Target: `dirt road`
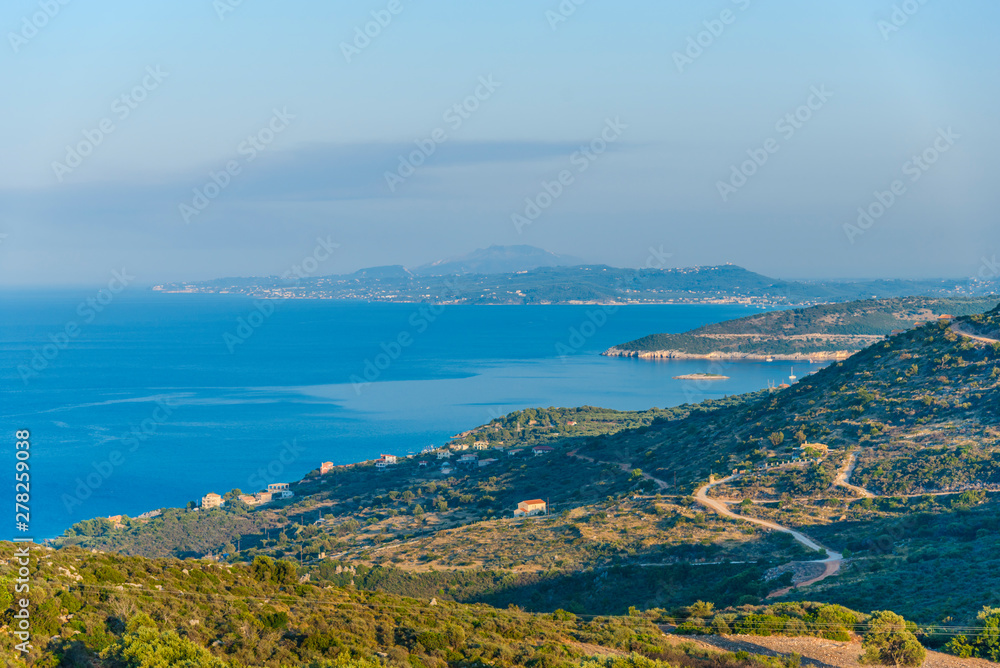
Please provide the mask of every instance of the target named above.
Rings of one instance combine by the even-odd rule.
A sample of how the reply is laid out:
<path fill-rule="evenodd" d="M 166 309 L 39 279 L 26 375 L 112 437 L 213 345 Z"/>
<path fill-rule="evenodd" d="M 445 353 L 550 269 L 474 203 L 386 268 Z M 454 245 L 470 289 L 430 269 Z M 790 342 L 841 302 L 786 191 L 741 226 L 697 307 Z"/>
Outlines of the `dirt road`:
<path fill-rule="evenodd" d="M 834 482 L 834 484 L 848 489 L 863 497 L 872 498 L 876 496 L 864 488 L 848 483 L 857 463 L 857 452 L 851 454 L 843 469 L 839 472 Z"/>
<path fill-rule="evenodd" d="M 843 555 L 829 550 L 802 533 L 767 520 L 738 515 L 730 510 L 727 504 L 719 500 L 710 498 L 707 494 L 708 490 L 715 486 L 724 484 L 740 477 L 740 475 L 734 475 L 726 478 L 711 482 L 699 488 L 695 495 L 695 499 L 700 503 L 721 515 L 757 524 L 778 531 L 789 534 L 799 543 L 813 550 L 822 550 L 827 552 L 827 558 L 814 562 L 824 564 L 824 572 L 817 577 L 798 583 L 793 587 L 802 587 L 810 585 L 830 577 L 839 571 L 843 560 Z M 769 597 L 778 596 L 788 592 L 792 587 L 771 592 Z"/>
<path fill-rule="evenodd" d="M 980 342 L 990 344 L 995 344 L 1000 343 L 1000 340 L 971 334 L 964 331 L 956 325 L 952 325 L 950 330 L 959 335 Z"/>

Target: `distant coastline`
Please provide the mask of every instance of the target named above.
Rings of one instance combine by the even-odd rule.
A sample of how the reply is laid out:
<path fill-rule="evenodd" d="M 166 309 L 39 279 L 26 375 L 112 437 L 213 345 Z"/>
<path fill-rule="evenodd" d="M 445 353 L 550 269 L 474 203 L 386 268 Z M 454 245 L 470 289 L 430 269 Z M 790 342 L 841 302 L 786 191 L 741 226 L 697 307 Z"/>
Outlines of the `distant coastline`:
<path fill-rule="evenodd" d="M 772 308 L 798 308 L 810 306 L 810 302 L 796 303 L 786 303 L 763 298 L 731 297 L 704 297 L 676 298 L 660 300 L 601 299 L 585 300 L 575 299 L 551 301 L 521 301 L 513 300 L 503 301 L 447 300 L 411 298 L 406 297 L 386 298 L 343 297 L 319 294 L 301 293 L 286 293 L 278 291 L 234 291 L 203 289 L 173 289 L 168 286 L 158 285 L 149 288 L 154 292 L 165 294 L 214 295 L 232 296 L 279 301 L 293 300 L 333 301 L 357 304 L 426 304 L 438 306 L 466 305 L 483 306 L 604 306 L 608 307 L 631 306 L 683 306 L 700 305 L 723 306 L 745 306 L 765 309 Z"/>
<path fill-rule="evenodd" d="M 631 357 L 654 360 L 663 359 L 694 360 L 737 360 L 760 361 L 782 361 L 821 362 L 838 361 L 846 359 L 858 351 L 831 351 L 808 353 L 782 354 L 771 354 L 728 352 L 713 352 L 705 354 L 696 354 L 673 350 L 638 351 L 634 350 L 625 350 L 613 347 L 600 354 L 610 357 Z"/>

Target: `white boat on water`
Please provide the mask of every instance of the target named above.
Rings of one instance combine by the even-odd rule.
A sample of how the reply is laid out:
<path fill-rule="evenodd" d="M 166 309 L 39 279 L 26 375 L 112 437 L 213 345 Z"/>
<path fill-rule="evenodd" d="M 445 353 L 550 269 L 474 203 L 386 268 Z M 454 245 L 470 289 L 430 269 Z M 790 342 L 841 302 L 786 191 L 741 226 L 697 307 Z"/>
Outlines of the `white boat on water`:
<path fill-rule="evenodd" d="M 794 373 L 794 367 L 792 367 L 791 370 L 791 374 L 789 377 L 789 381 L 793 382 L 797 380 L 797 377 Z"/>
<path fill-rule="evenodd" d="M 773 362 L 774 360 L 774 358 L 770 356 L 769 355 L 766 359 L 766 362 Z"/>

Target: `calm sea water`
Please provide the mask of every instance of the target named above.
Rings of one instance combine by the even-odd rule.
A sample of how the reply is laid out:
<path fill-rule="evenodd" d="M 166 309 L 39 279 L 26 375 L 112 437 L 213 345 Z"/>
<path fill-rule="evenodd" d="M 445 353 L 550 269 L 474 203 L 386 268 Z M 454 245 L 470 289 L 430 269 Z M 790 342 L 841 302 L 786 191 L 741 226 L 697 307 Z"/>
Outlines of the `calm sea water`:
<path fill-rule="evenodd" d="M 598 356 L 608 346 L 658 331 L 679 331 L 752 313 L 756 309 L 734 306 L 635 306 L 609 311 L 595 306 L 459 306 L 439 307 L 311 301 L 255 302 L 243 297 L 123 293 L 106 306 L 85 303 L 96 292 L 0 294 L 0 373 L 5 391 L 0 414 L 9 478 L 13 479 L 15 429 L 32 431 L 32 535 L 51 538 L 80 519 L 122 513 L 134 516 L 157 507 L 182 505 L 210 491 L 256 491 L 264 483 L 297 479 L 323 461 L 349 463 L 388 453 L 405 454 L 445 442 L 449 436 L 521 407 L 596 405 L 619 409 L 664 407 L 758 389 L 789 375 L 785 364 L 734 363 L 725 370 L 732 379 L 703 385 L 671 379 L 673 375 L 710 370 L 708 361 L 652 362 Z M 12 516 L 5 536 L 15 535 Z"/>

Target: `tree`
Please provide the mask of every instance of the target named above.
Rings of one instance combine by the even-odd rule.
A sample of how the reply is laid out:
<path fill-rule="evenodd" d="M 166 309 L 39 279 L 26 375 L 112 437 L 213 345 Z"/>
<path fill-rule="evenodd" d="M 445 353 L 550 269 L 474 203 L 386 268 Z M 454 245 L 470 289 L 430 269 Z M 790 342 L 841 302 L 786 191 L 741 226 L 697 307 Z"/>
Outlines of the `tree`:
<path fill-rule="evenodd" d="M 945 649 L 949 652 L 963 658 L 977 657 L 1000 662 L 1000 608 L 992 608 L 987 606 L 977 616 L 976 633 L 970 641 L 965 635 L 958 636 L 948 643 Z"/>
<path fill-rule="evenodd" d="M 276 562 L 274 570 L 274 581 L 283 584 L 289 584 L 294 583 L 297 579 L 297 570 L 296 566 L 293 562 L 286 560 L 280 560 Z"/>
<path fill-rule="evenodd" d="M 251 565 L 251 573 L 254 579 L 260 582 L 265 582 L 271 580 L 275 570 L 275 563 L 272 558 L 258 554 L 254 559 Z"/>
<path fill-rule="evenodd" d="M 785 437 L 783 432 L 774 432 L 770 434 L 769 439 L 773 446 L 776 447 L 780 446 L 784 441 Z"/>
<path fill-rule="evenodd" d="M 869 621 L 869 629 L 864 638 L 863 645 L 864 652 L 858 660 L 863 664 L 899 667 L 912 667 L 921 666 L 926 658 L 926 651 L 908 628 L 905 620 L 896 613 L 889 611 L 876 611 Z"/>
<path fill-rule="evenodd" d="M 101 653 L 101 658 L 110 659 L 123 668 L 164 668 L 168 666 L 172 668 L 228 668 L 226 663 L 214 657 L 205 649 L 179 636 L 176 632 L 170 631 L 160 634 L 154 628 L 142 627 L 133 632 L 128 633 Z"/>

